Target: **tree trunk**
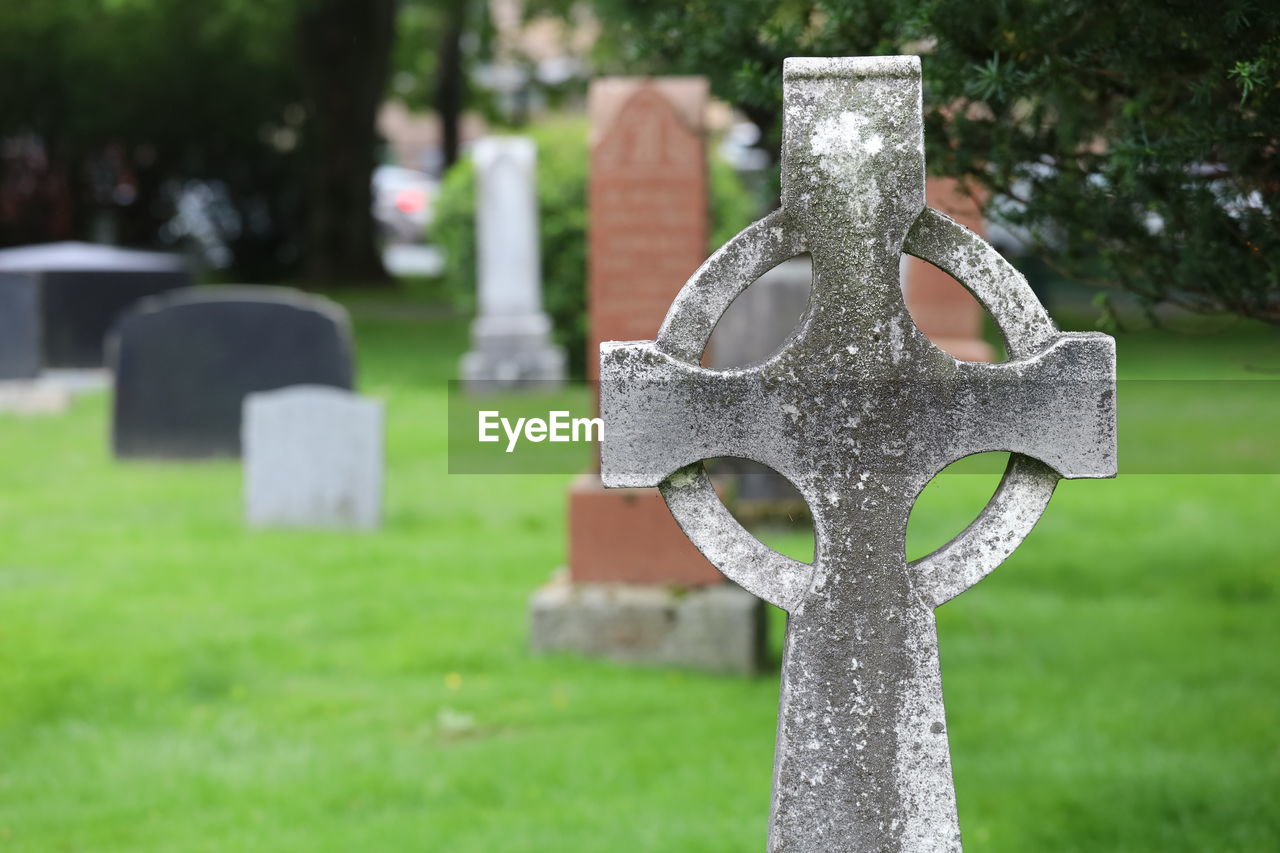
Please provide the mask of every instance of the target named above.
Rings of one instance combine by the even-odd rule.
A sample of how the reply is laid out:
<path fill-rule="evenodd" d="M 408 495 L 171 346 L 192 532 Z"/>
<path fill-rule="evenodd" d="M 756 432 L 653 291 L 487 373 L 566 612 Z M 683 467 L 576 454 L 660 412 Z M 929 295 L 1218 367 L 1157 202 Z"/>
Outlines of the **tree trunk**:
<path fill-rule="evenodd" d="M 460 145 L 460 121 L 464 96 L 465 77 L 463 72 L 461 42 L 467 4 L 466 0 L 450 0 L 446 13 L 446 17 L 437 58 L 437 85 L 436 108 L 441 127 L 442 171 L 446 171 L 457 161 Z"/>
<path fill-rule="evenodd" d="M 395 27 L 396 0 L 302 0 L 297 29 L 298 50 L 307 117 L 303 138 L 306 160 L 306 254 L 303 273 L 310 282 L 370 286 L 391 284 L 377 249 L 376 226 L 372 216 L 371 174 L 375 164 L 377 143 L 376 116 L 385 91 Z"/>

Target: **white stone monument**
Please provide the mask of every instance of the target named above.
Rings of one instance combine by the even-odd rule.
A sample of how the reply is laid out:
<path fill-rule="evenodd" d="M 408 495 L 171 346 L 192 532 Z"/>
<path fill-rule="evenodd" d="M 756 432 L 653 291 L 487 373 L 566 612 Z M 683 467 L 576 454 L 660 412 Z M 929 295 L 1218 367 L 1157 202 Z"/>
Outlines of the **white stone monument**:
<path fill-rule="evenodd" d="M 561 382 L 565 376 L 565 352 L 551 343 L 551 321 L 542 308 L 538 214 L 536 192 L 536 146 L 527 137 L 485 137 L 474 144 L 472 152 L 476 178 L 477 207 L 476 220 L 478 312 L 472 327 L 472 348 L 461 360 L 461 377 L 468 390 L 479 391 L 521 386 L 533 382 Z"/>
<path fill-rule="evenodd" d="M 381 522 L 384 470 L 384 405 L 344 390 L 324 386 L 303 385 L 248 395 L 244 405 L 243 430 L 244 490 L 246 522 L 254 527 L 375 529 Z"/>

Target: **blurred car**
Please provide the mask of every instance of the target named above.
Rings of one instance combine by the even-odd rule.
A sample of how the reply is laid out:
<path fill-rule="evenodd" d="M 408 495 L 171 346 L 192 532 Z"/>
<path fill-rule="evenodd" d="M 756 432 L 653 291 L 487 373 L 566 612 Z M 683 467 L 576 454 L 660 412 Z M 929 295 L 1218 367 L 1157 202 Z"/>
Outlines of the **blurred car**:
<path fill-rule="evenodd" d="M 438 190 L 438 181 L 426 173 L 398 166 L 383 165 L 376 168 L 372 176 L 373 196 L 373 214 L 384 233 L 392 242 L 421 243 L 426 240 L 426 230 L 432 219 L 433 204 Z"/>
<path fill-rule="evenodd" d="M 767 152 L 760 148 L 761 132 L 758 126 L 750 122 L 735 122 L 724 133 L 719 146 L 719 156 L 738 172 L 758 172 L 767 169 L 770 164 L 770 158 Z"/>

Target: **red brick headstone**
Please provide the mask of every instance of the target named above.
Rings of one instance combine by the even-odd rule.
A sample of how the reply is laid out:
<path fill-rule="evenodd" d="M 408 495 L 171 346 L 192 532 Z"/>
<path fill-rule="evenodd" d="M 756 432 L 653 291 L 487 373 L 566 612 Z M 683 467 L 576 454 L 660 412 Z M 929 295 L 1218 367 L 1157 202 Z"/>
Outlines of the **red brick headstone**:
<path fill-rule="evenodd" d="M 917 324 L 930 340 L 955 358 L 972 361 L 991 361 L 995 357 L 992 348 L 981 337 L 984 309 L 961 285 L 937 267 L 916 258 L 907 258 L 906 295 L 909 311 Z M 968 194 L 951 178 L 928 177 L 926 189 L 927 203 L 981 236 L 985 231 L 979 200 Z"/>
<path fill-rule="evenodd" d="M 673 298 L 708 254 L 707 172 L 704 121 L 709 88 L 704 78 L 607 78 L 594 81 L 588 97 L 592 128 L 588 198 L 588 379 L 597 380 L 600 341 L 654 338 Z M 680 531 L 656 489 L 603 490 L 596 475 L 584 475 L 572 486 L 569 503 L 569 578 L 574 582 L 621 582 L 661 585 L 702 586 L 724 580 Z"/>

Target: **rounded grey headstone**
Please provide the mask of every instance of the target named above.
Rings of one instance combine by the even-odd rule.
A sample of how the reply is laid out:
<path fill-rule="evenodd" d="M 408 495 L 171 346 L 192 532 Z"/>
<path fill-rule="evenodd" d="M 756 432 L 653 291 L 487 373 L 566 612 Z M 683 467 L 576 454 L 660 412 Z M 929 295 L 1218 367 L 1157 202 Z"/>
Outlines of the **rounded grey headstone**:
<path fill-rule="evenodd" d="M 136 458 L 199 458 L 238 456 L 241 451 L 241 408 L 247 395 L 297 385 L 322 385 L 351 390 L 354 382 L 353 343 L 346 311 L 331 301 L 286 288 L 256 287 L 189 288 L 144 302 L 119 321 L 108 347 L 108 357 L 116 376 L 113 416 L 113 446 L 116 456 Z"/>

